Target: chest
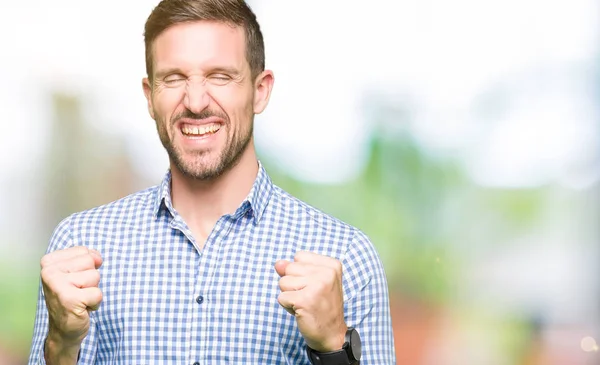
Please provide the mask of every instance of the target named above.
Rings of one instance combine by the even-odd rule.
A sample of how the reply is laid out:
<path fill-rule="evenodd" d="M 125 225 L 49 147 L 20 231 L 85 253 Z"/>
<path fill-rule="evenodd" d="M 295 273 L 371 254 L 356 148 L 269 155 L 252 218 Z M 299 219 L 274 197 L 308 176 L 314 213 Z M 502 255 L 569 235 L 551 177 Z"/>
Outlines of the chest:
<path fill-rule="evenodd" d="M 269 354 L 291 358 L 302 352 L 301 339 L 294 320 L 277 302 L 279 278 L 272 265 L 285 253 L 276 248 L 272 249 L 268 240 L 262 241 L 250 232 L 233 228 L 209 236 L 203 248 L 199 252 L 183 231 L 172 230 L 160 235 L 149 235 L 142 232 L 130 236 L 126 244 L 111 247 L 104 255 L 100 286 L 104 294 L 104 300 L 95 317 L 98 328 L 99 346 L 113 352 L 114 357 L 130 356 L 134 359 L 175 359 L 182 362 L 191 359 L 202 359 L 235 363 L 236 356 L 263 356 Z"/>

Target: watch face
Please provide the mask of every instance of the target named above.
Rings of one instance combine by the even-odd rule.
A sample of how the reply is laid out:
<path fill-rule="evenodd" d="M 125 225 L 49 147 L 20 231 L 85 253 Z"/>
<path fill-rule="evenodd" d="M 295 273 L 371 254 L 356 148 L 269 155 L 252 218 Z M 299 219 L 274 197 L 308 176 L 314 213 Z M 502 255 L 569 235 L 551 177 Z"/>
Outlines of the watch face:
<path fill-rule="evenodd" d="M 360 360 L 361 356 L 361 340 L 358 331 L 354 330 L 351 333 L 350 343 L 351 347 L 351 350 L 353 355 L 356 360 Z"/>

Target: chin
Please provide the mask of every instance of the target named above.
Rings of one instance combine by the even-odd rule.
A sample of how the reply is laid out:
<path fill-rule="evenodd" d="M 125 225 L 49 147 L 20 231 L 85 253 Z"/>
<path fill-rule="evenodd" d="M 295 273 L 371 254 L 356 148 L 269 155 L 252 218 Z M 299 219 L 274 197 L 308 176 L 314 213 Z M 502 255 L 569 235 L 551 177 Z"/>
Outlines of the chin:
<path fill-rule="evenodd" d="M 198 180 L 211 180 L 219 176 L 223 173 L 221 164 L 216 160 L 212 160 L 201 159 L 204 161 L 186 161 L 181 165 L 177 166 L 181 173 L 186 176 Z"/>

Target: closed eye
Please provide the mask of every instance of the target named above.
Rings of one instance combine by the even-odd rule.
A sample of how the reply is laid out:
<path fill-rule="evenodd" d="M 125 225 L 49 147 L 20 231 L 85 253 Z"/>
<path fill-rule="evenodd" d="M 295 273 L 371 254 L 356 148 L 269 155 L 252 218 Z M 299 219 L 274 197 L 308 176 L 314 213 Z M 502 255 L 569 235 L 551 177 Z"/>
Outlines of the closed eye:
<path fill-rule="evenodd" d="M 208 80 L 213 84 L 220 85 L 224 85 L 231 81 L 232 79 L 230 76 L 226 74 L 219 73 L 217 74 L 213 74 L 208 77 Z"/>
<path fill-rule="evenodd" d="M 167 76 L 163 80 L 163 81 L 165 85 L 170 87 L 177 86 L 181 85 L 186 79 L 183 75 L 175 74 Z"/>

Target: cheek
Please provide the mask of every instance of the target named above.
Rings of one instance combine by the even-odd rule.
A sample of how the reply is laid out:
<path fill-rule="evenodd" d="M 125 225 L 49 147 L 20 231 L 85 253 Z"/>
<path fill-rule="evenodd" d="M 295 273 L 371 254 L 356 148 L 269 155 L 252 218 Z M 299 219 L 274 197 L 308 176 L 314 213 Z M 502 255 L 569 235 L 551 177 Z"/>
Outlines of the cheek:
<path fill-rule="evenodd" d="M 253 107 L 253 95 L 252 90 L 247 90 L 236 85 L 229 85 L 227 86 L 215 87 L 210 90 L 210 95 L 212 99 L 228 117 L 233 125 L 232 127 L 236 127 L 236 125 L 248 123 L 252 116 L 254 108 Z"/>
<path fill-rule="evenodd" d="M 173 89 L 167 89 L 163 90 L 153 98 L 153 106 L 154 112 L 158 118 L 162 121 L 169 121 L 171 116 L 176 112 L 176 110 L 181 103 L 183 92 L 183 90 Z"/>

